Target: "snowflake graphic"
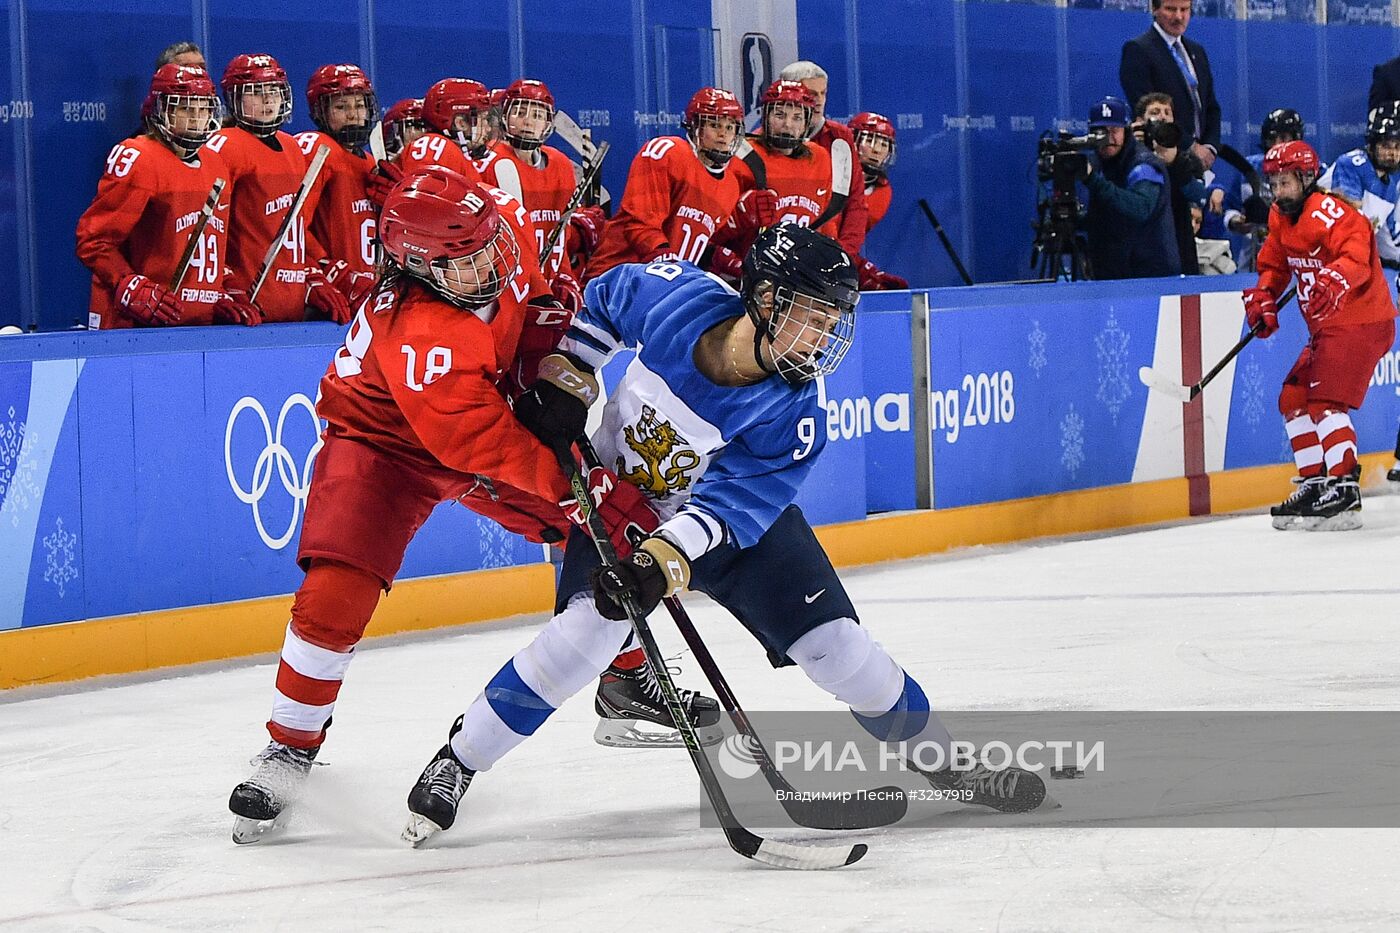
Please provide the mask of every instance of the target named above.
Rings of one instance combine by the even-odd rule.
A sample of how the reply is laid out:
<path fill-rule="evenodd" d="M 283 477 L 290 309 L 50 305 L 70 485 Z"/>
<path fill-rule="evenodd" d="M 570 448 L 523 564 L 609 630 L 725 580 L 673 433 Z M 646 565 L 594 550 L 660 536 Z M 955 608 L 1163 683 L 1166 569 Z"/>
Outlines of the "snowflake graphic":
<path fill-rule="evenodd" d="M 1129 334 L 1121 328 L 1111 311 L 1104 328 L 1095 339 L 1096 353 L 1099 365 L 1097 398 L 1105 404 L 1115 425 L 1123 402 L 1130 396 L 1130 382 L 1127 369 Z"/>
<path fill-rule="evenodd" d="M 60 517 L 55 520 L 55 531 L 43 538 L 42 542 L 46 552 L 46 567 L 43 580 L 56 585 L 60 598 L 64 598 L 66 585 L 78 577 L 75 558 L 75 546 L 77 542 L 77 536 L 64 530 L 64 520 Z"/>
<path fill-rule="evenodd" d="M 1246 422 L 1253 427 L 1257 426 L 1265 415 L 1263 375 L 1261 367 L 1251 358 L 1243 365 L 1241 388 L 1244 397 L 1243 416 Z"/>
<path fill-rule="evenodd" d="M 1032 329 L 1028 335 L 1030 350 L 1028 364 L 1038 379 L 1042 370 L 1048 363 L 1046 352 L 1046 342 L 1047 336 L 1041 328 L 1038 320 L 1033 320 Z"/>
<path fill-rule="evenodd" d="M 510 566 L 513 542 L 511 533 L 493 522 L 483 521 L 479 523 L 479 543 L 482 569 Z"/>
<path fill-rule="evenodd" d="M 1084 422 L 1071 403 L 1068 414 L 1060 421 L 1060 443 L 1062 450 L 1061 464 L 1070 472 L 1071 478 L 1076 478 L 1078 469 L 1085 463 L 1084 442 Z"/>

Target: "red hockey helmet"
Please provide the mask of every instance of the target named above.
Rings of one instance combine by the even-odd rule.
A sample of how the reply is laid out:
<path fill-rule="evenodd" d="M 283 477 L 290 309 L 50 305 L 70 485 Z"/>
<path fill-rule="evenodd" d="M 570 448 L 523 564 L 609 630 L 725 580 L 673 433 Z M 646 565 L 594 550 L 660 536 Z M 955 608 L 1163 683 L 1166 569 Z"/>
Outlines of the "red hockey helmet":
<path fill-rule="evenodd" d="M 245 53 L 232 58 L 223 75 L 221 85 L 230 114 L 237 125 L 258 136 L 270 136 L 290 118 L 292 110 L 291 88 L 285 71 L 273 57 L 264 53 L 250 54 Z"/>
<path fill-rule="evenodd" d="M 348 148 L 360 149 L 367 144 L 371 130 L 379 115 L 377 99 L 371 83 L 363 71 L 355 64 L 322 65 L 308 81 L 306 95 L 310 114 L 317 127 Z M 351 109 L 342 114 L 348 121 L 335 130 L 331 129 L 330 111 L 334 98 L 342 96 L 358 96 L 363 99 L 364 109 L 363 120 Z"/>
<path fill-rule="evenodd" d="M 386 158 L 392 159 L 428 129 L 422 114 L 423 98 L 406 98 L 395 103 L 386 110 L 383 117 L 383 132 Z"/>
<path fill-rule="evenodd" d="M 212 80 L 203 68 L 172 63 L 161 66 L 153 76 L 149 91 L 140 111 L 148 126 L 169 143 L 182 159 L 190 159 L 219 127 L 222 110 Z"/>
<path fill-rule="evenodd" d="M 778 80 L 765 89 L 761 97 L 761 105 L 763 117 L 761 131 L 765 144 L 780 152 L 791 152 L 804 142 L 806 133 L 816 109 L 816 99 L 814 93 L 801 82 Z M 801 126 L 796 133 L 786 132 L 774 132 L 770 124 L 773 114 L 781 108 L 794 107 L 801 107 Z"/>
<path fill-rule="evenodd" d="M 736 96 L 729 91 L 713 87 L 704 87 L 695 93 L 686 107 L 682 124 L 697 155 L 708 166 L 716 169 L 723 168 L 733 155 L 743 129 L 744 110 Z M 710 142 L 722 142 L 728 132 L 729 144 L 722 148 L 702 147 L 701 130 L 704 126 L 713 128 L 719 136 L 711 135 Z"/>
<path fill-rule="evenodd" d="M 868 171 L 880 173 L 886 170 L 895 161 L 896 145 L 895 127 L 888 118 L 881 114 L 873 112 L 862 112 L 851 118 L 847 125 L 854 135 L 858 155 L 864 168 Z"/>
<path fill-rule="evenodd" d="M 402 180 L 386 197 L 379 223 L 379 236 L 387 256 L 407 273 L 421 279 L 451 303 L 469 310 L 485 307 L 497 299 L 519 268 L 520 250 L 510 224 L 504 220 L 487 190 L 445 166 L 430 165 Z"/>
<path fill-rule="evenodd" d="M 1267 151 L 1263 164 L 1263 174 L 1270 175 L 1288 171 L 1309 172 L 1315 176 L 1320 169 L 1320 162 L 1317 153 L 1310 144 L 1300 140 L 1294 140 L 1274 145 Z"/>
<path fill-rule="evenodd" d="M 505 126 L 505 138 L 513 148 L 522 151 L 531 151 L 539 148 L 552 134 L 555 109 L 555 100 L 547 85 L 540 81 L 532 79 L 517 79 L 504 90 L 501 102 L 502 114 Z M 532 118 L 543 121 L 538 126 L 526 128 L 514 124 L 524 118 Z"/>
<path fill-rule="evenodd" d="M 423 97 L 422 119 L 430 129 L 448 136 L 463 146 L 474 147 L 479 146 L 484 128 L 480 118 L 490 106 L 489 90 L 480 82 L 464 78 L 446 78 L 434 84 Z M 460 117 L 465 120 L 465 126 L 459 126 L 456 120 Z"/>

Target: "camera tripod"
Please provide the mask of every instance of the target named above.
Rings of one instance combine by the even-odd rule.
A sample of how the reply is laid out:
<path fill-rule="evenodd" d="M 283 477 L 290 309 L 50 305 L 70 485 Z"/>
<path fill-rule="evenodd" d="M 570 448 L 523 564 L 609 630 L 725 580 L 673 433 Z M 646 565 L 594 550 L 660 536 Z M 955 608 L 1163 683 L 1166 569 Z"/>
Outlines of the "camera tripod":
<path fill-rule="evenodd" d="M 1078 198 L 1064 199 L 1054 196 L 1040 204 L 1040 218 L 1035 226 L 1037 234 L 1032 250 L 1031 265 L 1042 279 L 1056 281 L 1062 280 L 1077 281 L 1092 278 L 1086 236 L 1077 228 Z"/>

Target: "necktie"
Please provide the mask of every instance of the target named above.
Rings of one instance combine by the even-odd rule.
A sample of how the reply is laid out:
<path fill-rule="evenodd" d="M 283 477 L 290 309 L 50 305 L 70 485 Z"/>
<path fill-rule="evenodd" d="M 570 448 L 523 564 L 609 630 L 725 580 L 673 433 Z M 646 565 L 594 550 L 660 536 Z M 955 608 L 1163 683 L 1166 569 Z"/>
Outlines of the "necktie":
<path fill-rule="evenodd" d="M 1194 138 L 1199 140 L 1201 133 L 1202 106 L 1198 88 L 1198 81 L 1188 61 L 1181 41 L 1178 39 L 1170 45 L 1178 66 L 1187 84 L 1194 106 Z"/>

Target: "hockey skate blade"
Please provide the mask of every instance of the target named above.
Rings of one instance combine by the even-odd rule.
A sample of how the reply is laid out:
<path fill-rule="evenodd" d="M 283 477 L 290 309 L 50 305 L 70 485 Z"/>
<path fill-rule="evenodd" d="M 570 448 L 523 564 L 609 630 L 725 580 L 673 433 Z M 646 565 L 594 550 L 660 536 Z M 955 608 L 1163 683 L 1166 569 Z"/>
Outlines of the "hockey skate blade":
<path fill-rule="evenodd" d="M 1362 518 L 1359 511 L 1351 511 L 1327 518 L 1305 518 L 1300 526 L 1306 531 L 1315 532 L 1331 532 L 1356 530 L 1362 528 Z"/>
<path fill-rule="evenodd" d="M 652 732 L 641 729 L 636 720 L 599 719 L 593 738 L 597 744 L 614 748 L 685 748 L 685 744 L 678 731 L 670 730 Z M 696 733 L 702 747 L 712 746 L 723 740 L 723 733 L 717 727 L 697 727 Z"/>
<path fill-rule="evenodd" d="M 1139 378 L 1143 385 L 1148 388 L 1176 398 L 1184 404 L 1192 400 L 1191 389 L 1147 366 L 1142 366 L 1138 372 Z"/>
<path fill-rule="evenodd" d="M 419 848 L 432 837 L 444 830 L 427 817 L 410 812 L 409 820 L 401 834 L 401 839 L 409 843 L 415 848 Z"/>
<path fill-rule="evenodd" d="M 1276 530 L 1285 531 L 1300 528 L 1302 527 L 1302 520 L 1300 516 L 1274 516 L 1272 519 L 1272 527 Z"/>
<path fill-rule="evenodd" d="M 280 815 L 272 820 L 258 820 L 240 816 L 235 816 L 232 834 L 232 841 L 237 845 L 249 845 L 257 843 L 284 830 L 286 826 L 286 815 Z"/>
<path fill-rule="evenodd" d="M 841 867 L 855 863 L 865 856 L 868 850 L 867 844 L 827 846 L 802 846 L 764 839 L 750 858 L 754 860 L 773 867 L 795 870 L 822 870 Z"/>

